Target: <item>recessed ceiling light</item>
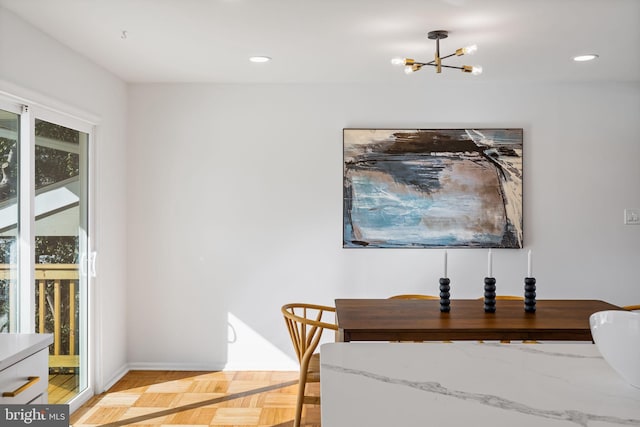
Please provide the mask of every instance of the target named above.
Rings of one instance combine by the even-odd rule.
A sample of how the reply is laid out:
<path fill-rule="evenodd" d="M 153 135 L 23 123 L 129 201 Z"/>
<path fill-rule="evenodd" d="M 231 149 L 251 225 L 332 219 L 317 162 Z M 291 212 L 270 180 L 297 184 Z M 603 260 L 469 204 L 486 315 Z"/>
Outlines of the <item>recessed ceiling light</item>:
<path fill-rule="evenodd" d="M 249 58 L 250 61 L 256 63 L 262 63 L 267 62 L 271 60 L 271 58 L 266 56 L 253 56 Z"/>
<path fill-rule="evenodd" d="M 575 56 L 573 59 L 574 61 L 579 62 L 590 61 L 595 59 L 599 57 L 598 56 L 597 54 L 587 54 L 583 55 Z"/>

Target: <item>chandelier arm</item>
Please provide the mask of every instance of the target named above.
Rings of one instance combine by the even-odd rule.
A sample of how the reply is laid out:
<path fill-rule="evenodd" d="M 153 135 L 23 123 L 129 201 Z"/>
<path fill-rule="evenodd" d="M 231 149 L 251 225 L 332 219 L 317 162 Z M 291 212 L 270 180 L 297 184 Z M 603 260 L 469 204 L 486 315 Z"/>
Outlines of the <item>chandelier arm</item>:
<path fill-rule="evenodd" d="M 456 53 L 455 52 L 449 55 L 445 56 L 444 56 L 440 58 L 441 60 L 454 56 L 456 56 Z"/>
<path fill-rule="evenodd" d="M 426 63 L 416 62 L 414 63 L 421 65 L 436 65 L 435 60 L 435 59 L 431 61 Z M 454 53 L 440 58 L 441 60 L 457 55 Z M 444 66 L 443 64 L 442 66 Z"/>
<path fill-rule="evenodd" d="M 455 69 L 464 70 L 464 67 L 457 66 L 453 66 L 441 64 L 440 66 L 444 68 L 450 68 Z M 434 63 L 427 63 L 425 64 L 420 64 L 423 65 L 428 65 L 436 67 L 438 66 Z"/>

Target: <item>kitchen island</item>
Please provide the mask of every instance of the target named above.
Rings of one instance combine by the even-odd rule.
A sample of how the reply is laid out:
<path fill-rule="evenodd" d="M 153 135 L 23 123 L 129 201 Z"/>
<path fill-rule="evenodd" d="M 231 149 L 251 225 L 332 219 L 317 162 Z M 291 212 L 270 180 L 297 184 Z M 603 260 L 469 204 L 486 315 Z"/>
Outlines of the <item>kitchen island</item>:
<path fill-rule="evenodd" d="M 445 426 L 516 426 L 520 427 L 565 426 L 640 426 L 640 390 L 626 383 L 601 357 L 595 345 L 587 343 L 573 344 L 510 344 L 458 342 L 454 343 L 332 343 L 321 346 L 321 367 L 322 423 L 324 427 L 350 427 L 358 425 L 373 427 L 401 426 L 405 427 L 430 425 Z"/>

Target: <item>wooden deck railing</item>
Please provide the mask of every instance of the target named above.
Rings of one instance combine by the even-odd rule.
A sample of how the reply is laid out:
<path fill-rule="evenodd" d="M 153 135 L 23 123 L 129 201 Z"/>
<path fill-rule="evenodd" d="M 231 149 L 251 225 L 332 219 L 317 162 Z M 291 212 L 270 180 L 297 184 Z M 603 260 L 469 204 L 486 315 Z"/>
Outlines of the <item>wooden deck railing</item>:
<path fill-rule="evenodd" d="M 54 333 L 54 342 L 50 352 L 49 364 L 50 368 L 72 369 L 78 367 L 79 361 L 77 347 L 78 325 L 77 320 L 79 273 L 77 264 L 35 264 L 36 325 L 36 333 Z M 0 264 L 0 280 L 15 280 L 16 274 L 15 265 Z"/>

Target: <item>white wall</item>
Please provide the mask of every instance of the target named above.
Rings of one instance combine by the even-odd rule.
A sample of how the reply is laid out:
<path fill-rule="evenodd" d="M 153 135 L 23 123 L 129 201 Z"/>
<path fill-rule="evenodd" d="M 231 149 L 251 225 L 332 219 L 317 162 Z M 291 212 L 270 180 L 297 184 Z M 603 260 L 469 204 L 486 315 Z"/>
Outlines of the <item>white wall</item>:
<path fill-rule="evenodd" d="M 298 301 L 330 304 L 338 297 L 385 297 L 397 293 L 436 293 L 442 269 L 442 251 L 425 249 L 342 249 L 342 129 L 346 127 L 523 127 L 525 139 L 524 192 L 525 250 L 494 250 L 494 268 L 499 294 L 521 294 L 528 248 L 532 250 L 539 298 L 599 298 L 616 304 L 640 303 L 640 227 L 622 225 L 623 208 L 640 206 L 640 139 L 640 83 L 581 84 L 469 83 L 447 84 L 446 76 L 425 74 L 400 83 L 381 85 L 133 85 L 130 90 L 128 219 L 129 223 L 128 358 L 134 367 L 267 368 L 293 367 L 291 344 L 279 311 L 283 303 Z M 478 249 L 449 250 L 449 268 L 453 298 L 474 298 L 481 295 L 487 251 Z"/>
<path fill-rule="evenodd" d="M 95 168 L 95 208 L 94 217 L 96 225 L 95 246 L 98 253 L 96 287 L 98 295 L 96 311 L 102 320 L 99 324 L 101 340 L 97 343 L 101 356 L 97 371 L 98 391 L 119 375 L 127 367 L 126 352 L 126 248 L 126 154 L 126 85 L 114 76 L 29 25 L 7 10 L 0 7 L 0 90 L 18 96 L 32 100 L 64 112 L 98 120 L 98 135 L 94 145 L 96 161 Z"/>
<path fill-rule="evenodd" d="M 291 346 L 278 308 L 286 302 L 301 301 L 331 304 L 336 297 L 382 297 L 401 292 L 435 293 L 442 268 L 441 250 L 342 250 L 342 127 L 523 127 L 525 132 L 525 250 L 495 250 L 494 269 L 500 293 L 520 293 L 528 249 L 533 249 L 539 297 L 597 298 L 620 304 L 640 301 L 640 226 L 622 226 L 622 209 L 640 206 L 640 142 L 640 83 L 534 85 L 514 82 L 502 84 L 462 83 L 446 84 L 446 76 L 420 75 L 404 83 L 377 85 L 133 85 L 128 92 L 124 83 L 0 7 L 0 89 L 99 118 L 96 174 L 96 247 L 99 253 L 97 285 L 101 318 L 99 382 L 107 384 L 127 367 L 221 368 L 293 368 Z M 480 296 L 487 252 L 480 250 L 449 250 L 449 265 L 453 298 L 470 298 Z"/>

